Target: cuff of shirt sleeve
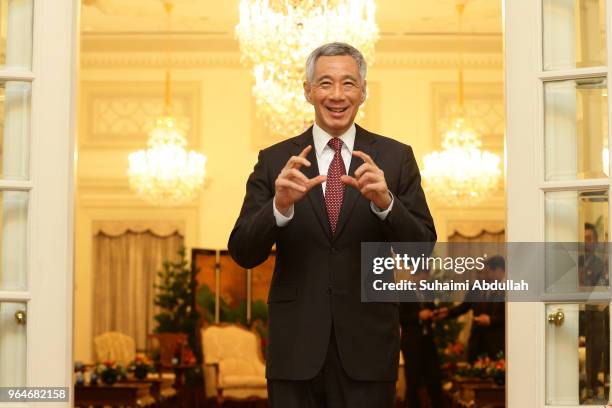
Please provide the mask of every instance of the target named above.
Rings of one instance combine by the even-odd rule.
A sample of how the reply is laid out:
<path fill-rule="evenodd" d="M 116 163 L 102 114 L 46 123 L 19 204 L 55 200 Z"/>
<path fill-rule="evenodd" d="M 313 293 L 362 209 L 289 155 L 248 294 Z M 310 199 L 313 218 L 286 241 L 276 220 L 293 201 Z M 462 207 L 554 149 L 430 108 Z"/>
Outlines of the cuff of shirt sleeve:
<path fill-rule="evenodd" d="M 372 202 L 370 202 L 370 206 L 372 211 L 380 218 L 380 220 L 384 221 L 390 212 L 393 206 L 394 200 L 393 194 L 389 191 L 389 194 L 391 198 L 391 202 L 389 206 L 386 210 L 382 210 L 378 207 Z M 291 213 L 293 213 L 293 209 L 292 208 Z"/>
<path fill-rule="evenodd" d="M 294 208 L 293 204 L 289 209 L 288 214 L 287 216 L 284 215 L 276 208 L 275 201 L 273 201 L 273 211 L 276 222 L 277 227 L 283 227 L 287 225 L 292 219 L 294 214 Z"/>

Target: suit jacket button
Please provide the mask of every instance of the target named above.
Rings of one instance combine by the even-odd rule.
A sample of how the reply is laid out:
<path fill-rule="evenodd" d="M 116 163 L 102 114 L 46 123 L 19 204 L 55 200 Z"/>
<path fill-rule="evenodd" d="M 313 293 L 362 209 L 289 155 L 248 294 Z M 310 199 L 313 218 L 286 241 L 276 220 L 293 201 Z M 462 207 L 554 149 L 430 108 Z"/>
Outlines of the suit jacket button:
<path fill-rule="evenodd" d="M 338 250 L 334 247 L 331 247 L 331 253 L 336 253 L 337 251 Z"/>
<path fill-rule="evenodd" d="M 328 294 L 330 294 L 331 296 L 332 292 L 332 286 L 330 286 L 332 285 L 328 286 L 327 290 Z"/>

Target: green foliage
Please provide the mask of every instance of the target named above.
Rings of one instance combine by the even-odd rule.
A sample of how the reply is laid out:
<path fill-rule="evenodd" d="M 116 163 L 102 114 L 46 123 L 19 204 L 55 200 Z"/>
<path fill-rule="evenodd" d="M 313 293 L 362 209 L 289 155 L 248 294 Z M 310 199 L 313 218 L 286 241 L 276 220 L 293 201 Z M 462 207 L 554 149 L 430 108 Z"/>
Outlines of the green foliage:
<path fill-rule="evenodd" d="M 199 307 L 203 310 L 203 316 L 205 320 L 209 323 L 214 323 L 215 300 L 215 296 L 211 289 L 207 285 L 203 285 L 199 287 L 196 297 L 196 302 Z"/>
<path fill-rule="evenodd" d="M 178 253 L 181 259 L 175 262 L 169 261 L 164 261 L 163 266 L 163 270 L 157 273 L 161 284 L 153 286 L 157 291 L 154 301 L 155 305 L 160 307 L 160 312 L 155 316 L 158 326 L 154 331 L 157 333 L 186 333 L 189 337 L 189 344 L 192 350 L 197 350 L 197 343 L 195 334 L 199 318 L 199 314 L 192 305 L 193 294 L 192 279 L 192 272 L 186 257 L 185 247 L 181 247 Z"/>
<path fill-rule="evenodd" d="M 252 312 L 252 321 L 260 320 L 267 325 L 268 319 L 268 307 L 266 302 L 262 300 L 258 300 L 253 303 L 251 312 Z"/>
<path fill-rule="evenodd" d="M 246 301 L 242 300 L 236 307 L 232 307 L 222 298 L 220 298 L 219 312 L 220 314 L 220 322 L 235 323 L 239 323 L 246 326 Z M 196 298 L 196 302 L 204 311 L 204 318 L 210 323 L 214 323 L 215 300 L 215 296 L 211 289 L 206 285 L 202 285 L 198 290 Z M 265 319 L 267 322 L 267 306 L 264 301 L 265 312 L 261 311 L 261 306 L 256 301 L 253 306 L 253 319 L 265 313 L 266 317 Z M 255 310 L 255 305 L 257 305 L 257 313 Z"/>

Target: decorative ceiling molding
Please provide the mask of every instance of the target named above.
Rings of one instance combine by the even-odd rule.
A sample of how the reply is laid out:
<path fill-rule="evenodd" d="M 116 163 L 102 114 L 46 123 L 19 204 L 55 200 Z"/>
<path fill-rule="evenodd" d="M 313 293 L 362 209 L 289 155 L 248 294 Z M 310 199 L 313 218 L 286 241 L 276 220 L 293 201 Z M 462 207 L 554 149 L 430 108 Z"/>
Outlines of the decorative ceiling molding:
<path fill-rule="evenodd" d="M 167 64 L 167 59 L 163 54 L 137 53 L 82 53 L 81 58 L 81 68 L 86 69 L 103 68 L 101 69 L 130 68 L 138 69 L 147 68 L 164 68 Z M 416 68 L 441 69 L 456 68 L 459 61 L 455 55 L 448 53 L 425 54 L 419 53 L 377 53 L 374 68 Z M 246 68 L 241 62 L 239 53 L 200 53 L 178 54 L 174 53 L 172 57 L 171 67 L 176 68 L 194 69 L 205 68 L 234 68 L 239 69 Z M 503 56 L 499 54 L 488 54 L 480 54 L 464 55 L 463 63 L 466 69 L 503 69 Z"/>
<path fill-rule="evenodd" d="M 180 68 L 200 68 L 204 67 L 243 68 L 237 40 L 231 36 L 201 33 L 174 34 L 167 40 L 167 33 L 115 34 L 95 34 L 83 34 L 81 38 L 81 63 L 83 68 L 132 67 L 141 68 L 145 67 L 156 68 L 166 66 L 166 49 L 172 49 L 172 66 Z M 459 37 L 453 34 L 417 33 L 383 35 L 377 45 L 375 67 L 413 67 L 442 68 L 455 67 L 458 62 L 457 51 L 459 47 Z M 503 54 L 502 35 L 494 33 L 464 35 L 464 63 L 467 68 L 474 67 L 489 69 L 501 69 L 503 65 Z"/>
<path fill-rule="evenodd" d="M 168 64 L 167 57 L 162 53 L 98 53 L 94 54 L 86 53 L 81 53 L 81 68 L 132 68 L 136 69 L 149 68 L 165 68 Z M 240 61 L 240 55 L 237 53 L 213 54 L 196 53 L 184 54 L 172 53 L 170 67 L 175 68 L 242 68 L 243 66 Z"/>
<path fill-rule="evenodd" d="M 166 32 L 138 33 L 81 33 L 81 53 L 128 52 L 132 53 L 147 52 L 166 52 L 169 48 L 173 53 L 190 52 L 212 52 L 239 53 L 239 45 L 237 40 L 233 35 L 214 32 L 196 32 L 170 33 Z M 503 36 L 498 33 L 487 33 L 467 34 L 463 35 L 463 45 L 460 37 L 457 33 L 405 32 L 407 33 L 383 33 L 376 45 L 376 51 L 396 53 L 415 52 L 457 53 L 461 44 L 465 53 L 503 53 Z"/>
<path fill-rule="evenodd" d="M 82 0 L 81 19 L 82 30 L 86 32 L 155 32 L 167 26 L 161 2 L 157 0 Z M 376 0 L 376 20 L 382 32 L 451 32 L 457 29 L 457 17 L 455 9 L 456 0 L 408 1 L 391 0 Z M 173 30 L 192 31 L 225 31 L 231 34 L 239 20 L 239 5 L 237 0 L 226 1 L 212 0 L 174 0 L 173 21 Z M 498 0 L 469 0 L 469 5 L 466 9 L 464 23 L 465 32 L 475 33 L 502 32 L 502 2 Z"/>
<path fill-rule="evenodd" d="M 374 68 L 391 68 L 395 67 L 410 68 L 447 69 L 451 68 L 456 69 L 459 62 L 457 56 L 447 53 L 426 54 L 414 53 L 407 54 L 377 53 Z M 474 54 L 470 55 L 466 54 L 463 57 L 463 65 L 465 69 L 503 69 L 503 56 L 500 54 Z"/>

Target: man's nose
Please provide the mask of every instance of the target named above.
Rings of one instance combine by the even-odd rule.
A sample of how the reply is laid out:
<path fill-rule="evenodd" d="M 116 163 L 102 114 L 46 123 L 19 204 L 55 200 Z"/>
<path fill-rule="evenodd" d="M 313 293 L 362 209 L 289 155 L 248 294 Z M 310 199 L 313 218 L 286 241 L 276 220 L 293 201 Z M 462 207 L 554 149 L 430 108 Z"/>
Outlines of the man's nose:
<path fill-rule="evenodd" d="M 343 99 L 345 95 L 344 93 L 344 89 L 342 85 L 343 84 L 335 84 L 332 89 L 331 97 L 334 99 Z"/>

